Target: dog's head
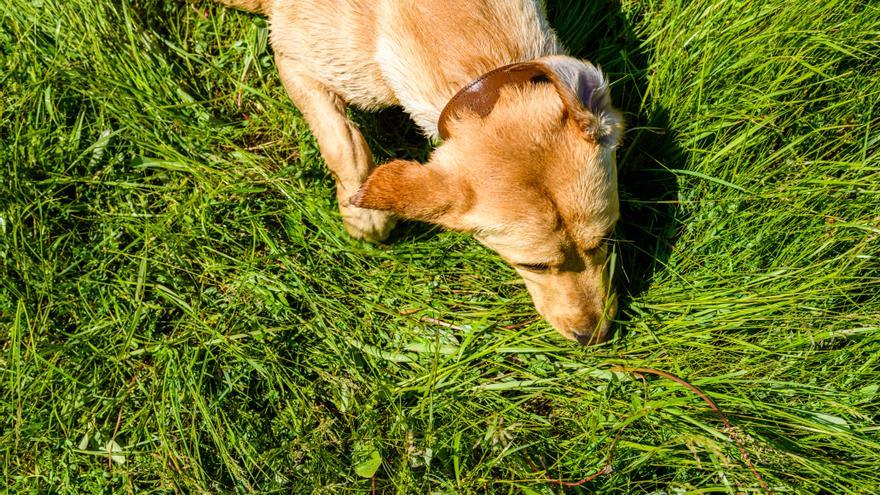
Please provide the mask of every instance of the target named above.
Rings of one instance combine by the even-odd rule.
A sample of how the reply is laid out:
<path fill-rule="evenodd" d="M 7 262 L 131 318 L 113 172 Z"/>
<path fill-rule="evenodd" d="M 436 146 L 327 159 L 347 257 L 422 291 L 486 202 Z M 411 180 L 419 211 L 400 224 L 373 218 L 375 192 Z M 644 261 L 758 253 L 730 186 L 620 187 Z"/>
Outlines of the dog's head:
<path fill-rule="evenodd" d="M 607 240 L 619 216 L 615 151 L 622 129 L 621 115 L 611 107 L 608 85 L 601 72 L 589 63 L 558 55 L 511 67 L 521 73 L 506 76 L 511 82 L 483 81 L 493 95 L 454 99 L 441 118 L 440 131 L 445 140 L 425 165 L 407 161 L 394 161 L 377 168 L 350 202 L 358 207 L 393 211 L 402 217 L 435 223 L 456 230 L 471 232 L 480 242 L 499 253 L 524 279 L 538 311 L 564 336 L 587 344 L 605 340 L 616 309 L 616 298 L 610 287 Z"/>

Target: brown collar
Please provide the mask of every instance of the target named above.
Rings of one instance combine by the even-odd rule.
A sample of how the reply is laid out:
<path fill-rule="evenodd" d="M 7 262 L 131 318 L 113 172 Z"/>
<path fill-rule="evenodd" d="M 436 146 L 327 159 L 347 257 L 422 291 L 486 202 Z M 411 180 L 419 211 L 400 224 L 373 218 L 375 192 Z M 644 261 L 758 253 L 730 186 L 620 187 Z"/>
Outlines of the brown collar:
<path fill-rule="evenodd" d="M 550 68 L 538 62 L 524 62 L 499 67 L 486 73 L 469 83 L 453 96 L 441 112 L 438 122 L 438 130 L 440 138 L 445 140 L 449 137 L 448 120 L 464 109 L 475 113 L 484 118 L 491 112 L 499 97 L 500 88 L 510 85 L 521 85 L 532 82 L 551 82 L 553 75 Z"/>

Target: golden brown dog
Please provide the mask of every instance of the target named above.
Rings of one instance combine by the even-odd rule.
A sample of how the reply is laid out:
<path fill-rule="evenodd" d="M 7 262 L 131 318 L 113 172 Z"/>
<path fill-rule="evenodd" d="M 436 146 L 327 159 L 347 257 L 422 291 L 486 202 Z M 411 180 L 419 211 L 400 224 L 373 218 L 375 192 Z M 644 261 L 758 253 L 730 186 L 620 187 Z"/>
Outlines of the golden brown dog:
<path fill-rule="evenodd" d="M 432 222 L 451 229 L 473 233 L 480 242 L 499 253 L 523 277 L 538 310 L 562 335 L 585 343 L 605 340 L 616 306 L 608 274 L 606 241 L 619 216 L 615 152 L 622 130 L 622 117 L 611 105 L 607 82 L 596 66 L 567 56 L 547 22 L 539 0 L 218 0 L 224 4 L 264 13 L 270 18 L 272 43 L 279 73 L 290 96 L 305 117 L 336 180 L 339 205 L 346 228 L 352 236 L 376 242 L 383 240 L 394 226 L 395 216 Z M 347 103 L 367 110 L 400 104 L 428 136 L 444 139 L 426 164 L 398 160 L 376 167 L 361 133 L 345 115 Z"/>

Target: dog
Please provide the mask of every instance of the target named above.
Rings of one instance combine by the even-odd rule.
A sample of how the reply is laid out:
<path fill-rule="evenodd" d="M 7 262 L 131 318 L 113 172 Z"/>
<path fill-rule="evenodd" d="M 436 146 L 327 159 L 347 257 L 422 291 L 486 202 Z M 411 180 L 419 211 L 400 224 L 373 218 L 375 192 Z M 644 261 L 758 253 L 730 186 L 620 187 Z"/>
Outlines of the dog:
<path fill-rule="evenodd" d="M 615 152 L 623 131 L 622 115 L 612 106 L 608 82 L 598 67 L 569 56 L 548 23 L 540 0 L 215 0 L 226 5 L 269 16 L 270 38 L 281 80 L 315 136 L 325 162 L 335 177 L 338 202 L 345 228 L 354 237 L 377 243 L 388 237 L 397 217 L 435 223 L 449 229 L 472 233 L 479 242 L 498 253 L 523 278 L 538 312 L 565 337 L 585 344 L 606 341 L 618 304 L 610 284 L 608 239 L 619 217 Z M 443 140 L 425 164 L 398 159 L 376 167 L 362 135 L 345 114 L 347 104 L 368 110 L 400 105 L 428 137 Z"/>

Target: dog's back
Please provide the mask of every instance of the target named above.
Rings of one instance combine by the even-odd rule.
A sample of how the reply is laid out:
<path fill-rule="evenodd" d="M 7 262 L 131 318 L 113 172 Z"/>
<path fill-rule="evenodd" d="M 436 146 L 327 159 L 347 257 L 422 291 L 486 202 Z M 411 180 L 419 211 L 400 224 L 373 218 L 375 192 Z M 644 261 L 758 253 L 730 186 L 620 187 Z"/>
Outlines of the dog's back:
<path fill-rule="evenodd" d="M 399 103 L 389 84 L 385 80 L 375 56 L 377 41 L 377 15 L 382 3 L 375 0 L 273 0 L 267 12 L 270 18 L 272 43 L 274 50 L 297 64 L 298 70 L 323 83 L 348 102 L 365 109 L 374 109 Z"/>
<path fill-rule="evenodd" d="M 302 70 L 330 87 L 346 101 L 366 109 L 400 104 L 428 134 L 436 135 L 436 124 L 441 110 L 455 92 L 472 79 L 500 65 L 529 60 L 561 52 L 556 37 L 547 23 L 539 0 L 261 0 L 225 0 L 229 4 L 245 8 L 258 7 L 270 17 L 273 49 L 286 57 L 295 60 Z"/>

